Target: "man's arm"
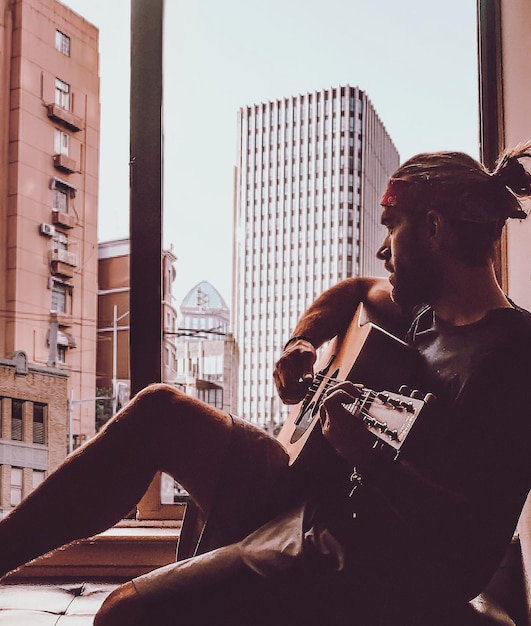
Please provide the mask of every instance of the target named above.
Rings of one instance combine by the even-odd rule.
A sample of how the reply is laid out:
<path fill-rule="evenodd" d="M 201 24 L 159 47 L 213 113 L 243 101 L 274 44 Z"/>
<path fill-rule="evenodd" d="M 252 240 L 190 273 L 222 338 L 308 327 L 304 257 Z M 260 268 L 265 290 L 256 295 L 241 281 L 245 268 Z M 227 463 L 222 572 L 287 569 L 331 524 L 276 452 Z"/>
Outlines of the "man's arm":
<path fill-rule="evenodd" d="M 344 280 L 323 293 L 314 302 L 303 314 L 292 333 L 293 338 L 286 347 L 276 364 L 273 375 L 280 398 L 287 404 L 295 404 L 303 398 L 313 378 L 313 368 L 316 358 L 316 350 L 324 343 L 347 329 L 360 303 L 363 303 L 371 321 L 395 335 L 403 336 L 410 322 L 400 308 L 391 300 L 391 286 L 386 278 L 368 278 L 358 277 Z"/>
<path fill-rule="evenodd" d="M 391 286 L 387 278 L 369 278 L 359 277 L 345 280 L 332 287 L 319 296 L 300 318 L 292 335 L 308 337 L 316 348 L 343 331 L 348 327 L 359 304 L 363 303 L 371 320 L 394 334 L 403 334 L 405 319 L 401 308 L 391 300 Z"/>

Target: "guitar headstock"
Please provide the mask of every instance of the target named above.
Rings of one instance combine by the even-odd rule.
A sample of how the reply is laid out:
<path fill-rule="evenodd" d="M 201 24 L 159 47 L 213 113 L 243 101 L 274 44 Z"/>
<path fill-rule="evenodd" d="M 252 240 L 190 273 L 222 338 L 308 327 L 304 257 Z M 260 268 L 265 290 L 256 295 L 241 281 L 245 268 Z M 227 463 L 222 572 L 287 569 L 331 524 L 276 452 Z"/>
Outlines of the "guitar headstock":
<path fill-rule="evenodd" d="M 382 391 L 378 392 L 364 388 L 361 397 L 355 403 L 344 406 L 350 411 L 361 419 L 369 431 L 376 436 L 378 441 L 384 442 L 399 452 L 416 420 L 426 405 L 435 399 L 432 393 L 423 394 L 416 390 L 411 390 L 403 385 L 397 393 Z"/>

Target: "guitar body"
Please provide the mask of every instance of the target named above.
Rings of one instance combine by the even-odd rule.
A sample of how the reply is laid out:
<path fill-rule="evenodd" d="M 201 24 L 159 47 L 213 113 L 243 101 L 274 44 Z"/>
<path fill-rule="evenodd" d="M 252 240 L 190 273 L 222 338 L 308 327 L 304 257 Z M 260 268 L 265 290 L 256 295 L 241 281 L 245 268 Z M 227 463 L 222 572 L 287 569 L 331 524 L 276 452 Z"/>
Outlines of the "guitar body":
<path fill-rule="evenodd" d="M 305 466 L 309 469 L 320 472 L 323 468 L 316 467 L 329 460 L 331 448 L 322 436 L 319 417 L 319 409 L 326 391 L 339 381 L 348 380 L 378 392 L 382 391 L 397 392 L 402 385 L 411 385 L 418 376 L 420 361 L 418 353 L 405 343 L 366 319 L 364 308 L 360 305 L 346 333 L 331 340 L 314 368 L 316 373 L 312 386 L 303 401 L 293 407 L 278 436 L 289 455 L 291 465 Z M 398 450 L 412 424 L 412 415 L 418 411 L 409 411 L 412 402 L 418 402 L 408 398 L 407 409 L 384 411 L 397 413 L 400 420 L 407 420 L 399 427 L 401 435 L 394 443 L 391 437 L 382 437 Z M 396 402 L 404 403 L 401 395 Z M 381 429 L 373 429 L 380 435 Z"/>

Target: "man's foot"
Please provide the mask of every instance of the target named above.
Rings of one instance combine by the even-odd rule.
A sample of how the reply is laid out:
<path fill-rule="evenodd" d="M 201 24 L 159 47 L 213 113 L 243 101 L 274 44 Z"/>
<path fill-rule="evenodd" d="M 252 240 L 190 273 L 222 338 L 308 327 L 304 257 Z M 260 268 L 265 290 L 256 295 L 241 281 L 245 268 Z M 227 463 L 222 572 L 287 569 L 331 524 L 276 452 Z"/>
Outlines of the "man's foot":
<path fill-rule="evenodd" d="M 132 582 L 127 582 L 116 589 L 107 597 L 95 617 L 94 626 L 144 626 L 149 623 L 149 619 L 145 616 L 142 603 Z"/>

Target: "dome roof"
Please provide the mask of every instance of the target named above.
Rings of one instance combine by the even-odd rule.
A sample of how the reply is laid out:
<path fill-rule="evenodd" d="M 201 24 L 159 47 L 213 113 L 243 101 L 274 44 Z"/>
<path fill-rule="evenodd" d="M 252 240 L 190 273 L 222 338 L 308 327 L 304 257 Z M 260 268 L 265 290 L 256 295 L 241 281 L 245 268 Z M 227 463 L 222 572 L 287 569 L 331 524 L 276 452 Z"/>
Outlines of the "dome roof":
<path fill-rule="evenodd" d="M 208 310 L 215 310 L 224 309 L 229 310 L 224 300 L 218 291 L 207 281 L 202 281 L 190 290 L 181 303 L 181 308 L 194 309 L 203 311 Z"/>

